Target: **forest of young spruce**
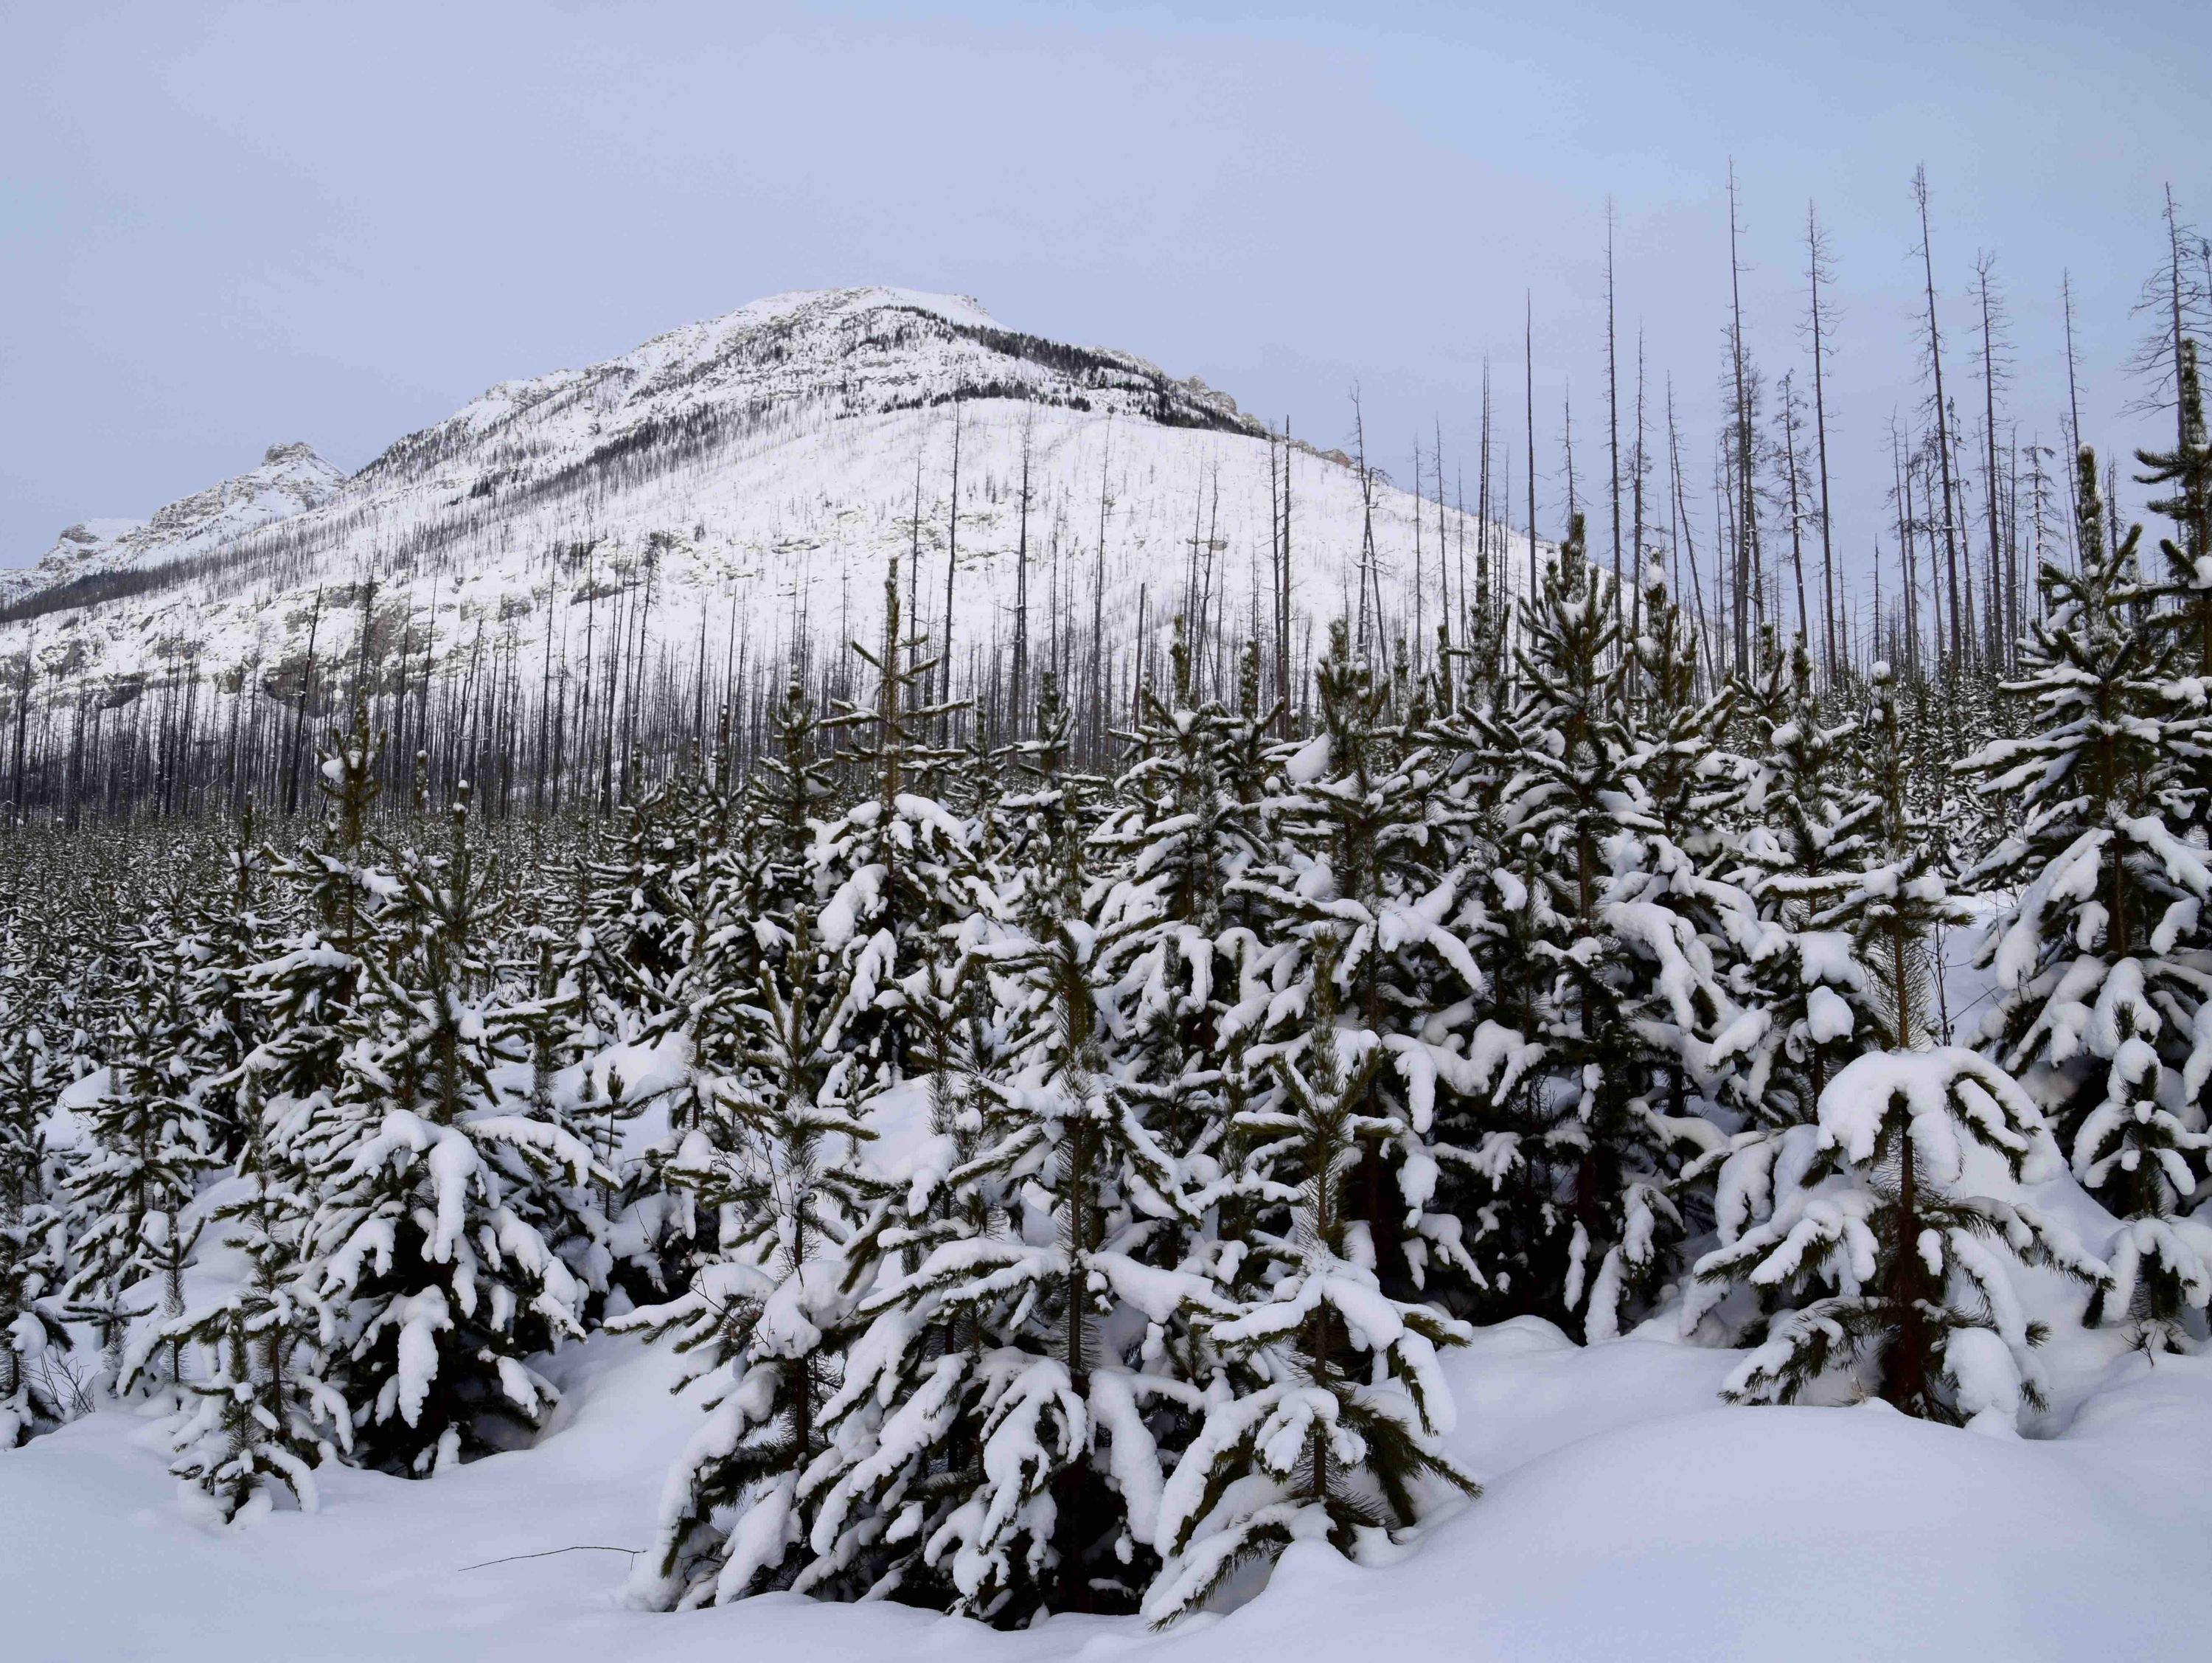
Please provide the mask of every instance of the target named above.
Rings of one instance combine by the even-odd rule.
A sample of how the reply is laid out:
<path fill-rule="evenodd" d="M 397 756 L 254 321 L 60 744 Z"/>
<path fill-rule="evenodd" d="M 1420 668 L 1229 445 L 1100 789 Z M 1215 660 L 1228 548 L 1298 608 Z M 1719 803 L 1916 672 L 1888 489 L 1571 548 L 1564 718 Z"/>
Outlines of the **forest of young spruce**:
<path fill-rule="evenodd" d="M 309 626 L 270 661 L 241 667 L 171 639 L 130 671 L 92 676 L 53 645 L 68 618 L 304 557 L 274 534 L 10 600 L 0 732 L 0 1451 L 127 1410 L 204 1522 L 270 1529 L 351 1467 L 439 1486 L 458 1467 L 556 1437 L 562 1349 L 620 1334 L 679 1353 L 697 1424 L 619 1561 L 586 1561 L 632 1607 L 674 1611 L 775 1593 L 908 1604 L 1018 1629 L 1055 1612 L 1132 1617 L 1165 1629 L 1249 1598 L 1273 1562 L 1303 1544 L 1381 1564 L 1438 1518 L 1483 1508 L 1486 1475 L 1454 1456 L 1450 1354 L 1532 1319 L 1593 1349 L 1637 1334 L 1730 1354 L 1717 1406 L 1881 1404 L 1966 1435 L 2057 1437 L 2088 1388 L 2053 1391 L 2051 1360 L 2200 1354 L 2212 1280 L 2212 452 L 2199 358 L 2212 334 L 2212 247 L 2169 201 L 2130 375 L 2162 437 L 2122 454 L 2064 411 L 2015 408 L 2007 365 L 2030 350 L 2076 374 L 2069 294 L 2051 340 L 2021 338 L 1990 260 L 1957 282 L 1920 179 L 1913 186 L 1923 401 L 1858 454 L 1891 483 L 1883 524 L 1831 524 L 1829 410 L 1844 324 L 1818 216 L 1802 225 L 1802 332 L 1754 343 L 1730 294 L 1717 432 L 1686 432 L 1668 380 L 1606 318 L 1605 379 L 1577 462 L 1515 362 L 1488 379 L 1464 460 L 1432 435 L 1407 483 L 1385 481 L 1363 421 L 1328 455 L 1218 403 L 1134 381 L 1120 423 L 1220 427 L 1264 459 L 1267 522 L 1248 547 L 1165 503 L 1188 536 L 1130 609 L 1108 606 L 1109 503 L 1032 527 L 1028 460 L 1002 501 L 1015 579 L 985 631 L 959 606 L 962 484 L 915 472 L 908 533 L 866 575 L 866 625 L 663 611 L 657 570 L 687 533 L 542 549 L 490 634 L 432 642 L 391 598 L 441 576 L 432 536 L 318 578 Z M 1023 386 L 953 384 L 927 395 L 941 421 L 1021 422 Z M 1357 521 L 1308 525 L 1291 460 L 1348 482 Z M 992 350 L 1101 386 L 1126 370 L 1007 334 Z M 1377 532 L 1384 484 L 1412 507 Z"/>

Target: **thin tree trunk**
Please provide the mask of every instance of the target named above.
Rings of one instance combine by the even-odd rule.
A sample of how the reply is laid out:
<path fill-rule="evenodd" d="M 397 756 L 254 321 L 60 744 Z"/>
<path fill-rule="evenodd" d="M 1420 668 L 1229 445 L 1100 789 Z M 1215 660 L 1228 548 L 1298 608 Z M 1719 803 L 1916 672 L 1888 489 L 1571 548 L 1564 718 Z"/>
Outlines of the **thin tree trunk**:
<path fill-rule="evenodd" d="M 1928 349 L 1934 387 L 1934 406 L 1942 504 L 1942 523 L 1950 596 L 1950 654 L 1954 666 L 1963 662 L 1966 647 L 1959 556 L 1953 514 L 1954 489 L 1950 455 L 1948 409 L 1942 382 L 1940 336 L 1932 271 L 1932 244 L 1929 233 L 1928 193 L 1924 166 L 1915 169 L 1914 189 L 1922 235 Z"/>

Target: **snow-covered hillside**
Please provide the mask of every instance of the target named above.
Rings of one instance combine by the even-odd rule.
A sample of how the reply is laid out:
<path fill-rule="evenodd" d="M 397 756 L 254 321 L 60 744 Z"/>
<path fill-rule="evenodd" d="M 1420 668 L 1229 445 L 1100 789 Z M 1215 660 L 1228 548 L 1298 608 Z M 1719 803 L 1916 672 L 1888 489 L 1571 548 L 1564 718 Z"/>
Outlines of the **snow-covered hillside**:
<path fill-rule="evenodd" d="M 170 503 L 147 520 L 95 519 L 75 524 L 60 533 L 53 547 L 29 568 L 0 571 L 0 604 L 88 577 L 156 566 L 230 546 L 256 529 L 331 502 L 344 483 L 344 475 L 304 442 L 288 442 L 270 446 L 258 467 Z"/>
<path fill-rule="evenodd" d="M 302 491 L 272 524 L 205 523 L 189 548 L 164 542 L 165 556 L 212 551 L 161 588 L 0 627 L 0 654 L 34 643 L 52 697 L 189 660 L 213 676 L 300 652 L 315 597 L 374 576 L 394 637 L 447 665 L 483 645 L 553 642 L 556 655 L 584 650 L 584 605 L 617 583 L 642 586 L 650 548 L 652 651 L 721 663 L 734 630 L 764 649 L 803 634 L 824 645 L 873 630 L 887 561 L 920 544 L 922 620 L 941 633 L 947 550 L 958 542 L 952 597 L 956 662 L 1010 637 L 1025 452 L 1033 626 L 1042 642 L 1056 603 L 1066 629 L 1099 615 L 1119 650 L 1133 651 L 1139 613 L 1158 630 L 1186 604 L 1193 554 L 1221 636 L 1242 635 L 1271 590 L 1266 562 L 1274 520 L 1267 430 L 1227 396 L 1118 351 L 1070 346 L 1002 329 L 972 300 L 881 288 L 782 295 L 665 334 L 610 362 L 495 386 L 448 419 L 399 440 L 336 491 Z M 1340 457 L 1299 447 L 1289 452 L 1296 635 L 1349 607 L 1367 512 L 1358 472 Z M 1420 610 L 1432 624 L 1440 599 L 1439 545 L 1472 569 L 1475 543 L 1471 517 L 1379 483 L 1372 515 L 1377 570 L 1394 630 Z M 94 570 L 87 556 L 40 569 L 26 588 Z M 957 425 L 957 530 L 951 498 Z"/>

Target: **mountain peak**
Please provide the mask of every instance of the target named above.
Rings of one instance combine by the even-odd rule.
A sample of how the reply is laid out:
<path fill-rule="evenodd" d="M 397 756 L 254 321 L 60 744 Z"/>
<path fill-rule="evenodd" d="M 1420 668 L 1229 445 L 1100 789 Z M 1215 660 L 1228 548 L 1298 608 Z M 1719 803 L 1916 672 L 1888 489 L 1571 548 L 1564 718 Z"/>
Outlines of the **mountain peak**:
<path fill-rule="evenodd" d="M 710 321 L 710 328 L 731 324 L 757 325 L 807 311 L 842 316 L 893 308 L 933 314 L 949 322 L 969 327 L 999 328 L 998 321 L 973 296 L 930 292 L 895 286 L 873 284 L 812 289 L 791 290 L 758 299 Z"/>
<path fill-rule="evenodd" d="M 307 442 L 294 441 L 273 443 L 264 452 L 263 465 L 264 468 L 302 466 L 335 472 Z"/>
<path fill-rule="evenodd" d="M 1235 401 L 1194 380 L 1177 381 L 1144 359 L 1114 349 L 1076 346 L 1005 328 L 974 298 L 881 284 L 783 292 L 655 336 L 625 354 L 596 365 L 495 384 L 445 421 L 401 438 L 355 478 L 366 490 L 434 478 L 471 490 L 491 474 L 496 489 L 531 488 L 574 467 L 623 455 L 638 462 L 677 445 L 731 442 L 749 432 L 895 413 L 963 399 L 997 399 L 1144 418 L 1164 425 L 1263 436 L 1264 427 L 1237 411 Z"/>
<path fill-rule="evenodd" d="M 320 505 L 336 496 L 346 476 L 302 441 L 270 444 L 258 467 L 167 504 L 146 519 L 100 519 L 79 522 L 61 531 L 55 544 L 33 567 L 0 574 L 0 604 L 79 580 L 164 563 L 210 551 L 271 522 Z"/>
<path fill-rule="evenodd" d="M 1182 608 L 1205 607 L 1216 678 L 1231 622 L 1288 604 L 1304 628 L 1372 576 L 1407 632 L 1442 604 L 1446 511 L 1273 436 L 1224 393 L 1115 348 L 1079 345 L 1003 326 L 971 296 L 871 285 L 785 292 L 668 331 L 605 362 L 494 385 L 441 422 L 402 437 L 349 478 L 300 442 L 271 444 L 255 469 L 136 522 L 87 522 L 17 582 L 0 652 L 39 615 L 67 614 L 69 685 L 142 690 L 169 669 L 161 643 L 188 642 L 246 697 L 251 666 L 305 661 L 320 590 L 375 576 L 380 640 L 412 667 L 442 675 L 483 647 L 535 640 L 540 668 L 592 655 L 607 603 L 643 607 L 629 623 L 697 675 L 767 674 L 763 657 L 867 637 L 890 562 L 929 574 L 926 629 L 965 665 L 1003 645 L 1023 595 L 1065 652 L 1071 620 L 1122 645 L 1107 680 L 1140 674 Z M 1296 506 L 1297 594 L 1270 589 L 1260 551 L 1277 545 L 1279 485 Z"/>

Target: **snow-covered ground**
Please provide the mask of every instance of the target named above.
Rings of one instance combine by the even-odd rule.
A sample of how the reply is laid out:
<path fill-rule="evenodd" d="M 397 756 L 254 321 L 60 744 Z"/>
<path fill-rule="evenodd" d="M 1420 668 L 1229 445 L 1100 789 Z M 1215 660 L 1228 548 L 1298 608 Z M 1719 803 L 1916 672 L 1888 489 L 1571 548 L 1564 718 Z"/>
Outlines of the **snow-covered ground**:
<path fill-rule="evenodd" d="M 1386 1644 L 1391 1656 L 1545 1663 L 1548 1660 L 2150 1660 L 2200 1655 L 2212 1618 L 2212 1361 L 2118 1361 L 2056 1439 L 2004 1440 L 1914 1422 L 1884 1407 L 1728 1409 L 1712 1395 L 1735 1355 L 1638 1337 L 1584 1349 L 1535 1319 L 1490 1328 L 1447 1364 L 1461 1414 L 1450 1448 L 1489 1488 L 1391 1566 L 1357 1568 L 1320 1545 L 1292 1549 L 1261 1594 L 1236 1611 L 1155 1636 L 1136 1619 L 1055 1618 L 1018 1636 L 892 1605 L 833 1606 L 781 1595 L 675 1616 L 625 1610 L 617 1598 L 627 1556 L 647 1537 L 664 1473 L 700 1416 L 665 1349 L 605 1335 L 562 1353 L 550 1369 L 569 1395 L 540 1442 L 419 1483 L 351 1470 L 325 1474 L 320 1513 L 280 1513 L 229 1535 L 200 1523 L 179 1498 L 146 1419 L 99 1412 L 0 1459 L 0 1653 L 15 1663 L 130 1658 L 674 1660 L 872 1663 L 930 1654 L 1027 1662 L 1127 1652 L 1217 1663 L 1317 1663 Z"/>

